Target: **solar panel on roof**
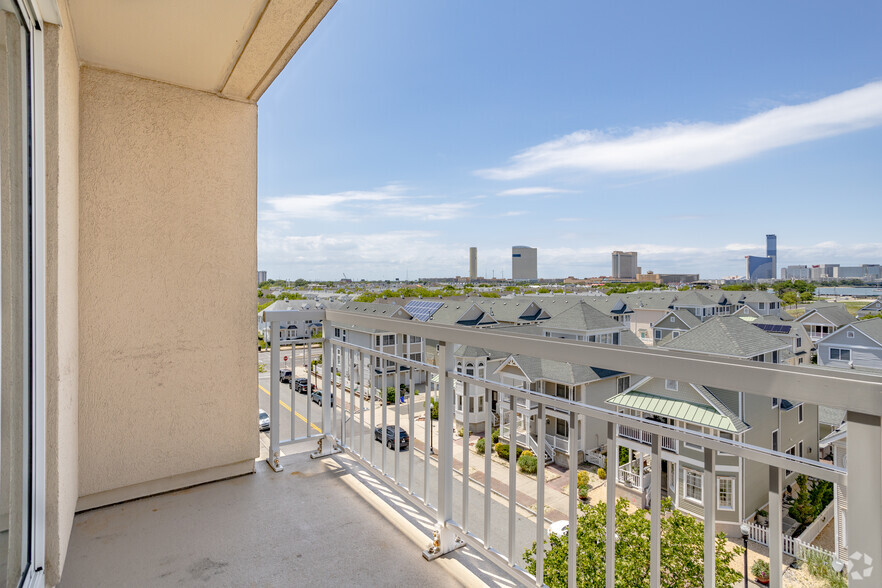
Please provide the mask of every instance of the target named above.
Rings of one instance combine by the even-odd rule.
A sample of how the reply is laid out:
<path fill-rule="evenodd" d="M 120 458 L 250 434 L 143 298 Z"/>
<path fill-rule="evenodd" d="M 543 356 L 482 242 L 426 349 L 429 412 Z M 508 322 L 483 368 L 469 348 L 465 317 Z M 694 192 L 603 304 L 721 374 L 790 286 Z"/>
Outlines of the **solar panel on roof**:
<path fill-rule="evenodd" d="M 767 324 L 757 324 L 757 326 L 767 332 L 772 333 L 778 333 L 787 334 L 790 332 L 791 326 L 787 325 Z"/>
<path fill-rule="evenodd" d="M 436 311 L 443 306 L 442 302 L 423 300 L 415 300 L 407 303 L 404 308 L 408 312 L 416 319 L 424 322 L 431 318 Z"/>

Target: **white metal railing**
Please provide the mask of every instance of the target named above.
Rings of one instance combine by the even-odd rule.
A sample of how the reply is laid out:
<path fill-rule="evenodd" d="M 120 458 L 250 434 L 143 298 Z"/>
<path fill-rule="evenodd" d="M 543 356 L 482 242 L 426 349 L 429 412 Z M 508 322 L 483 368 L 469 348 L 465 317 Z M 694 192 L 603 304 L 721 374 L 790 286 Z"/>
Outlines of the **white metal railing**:
<path fill-rule="evenodd" d="M 650 432 L 630 426 L 624 425 L 619 425 L 619 434 L 621 437 L 636 441 L 647 445 L 651 445 L 653 436 Z M 667 451 L 674 453 L 678 453 L 678 445 L 676 440 L 666 436 L 661 436 L 661 448 Z"/>
<path fill-rule="evenodd" d="M 381 389 L 409 382 L 412 373 L 437 374 L 437 385 L 427 376 L 423 395 L 438 399 L 439 427 L 414 428 L 417 410 L 425 411 L 425 423 L 431 423 L 429 401 L 418 404 L 412 394 L 404 405 L 386 406 L 385 394 L 373 394 L 380 402 L 369 402 L 329 376 L 329 362 L 323 363 L 322 397 L 335 399 L 322 405 L 319 419 L 298 412 L 299 394 L 291 398 L 291 438 L 279 439 L 279 407 L 284 398 L 278 381 L 279 347 L 274 342 L 271 361 L 271 405 L 270 464 L 281 470 L 280 451 L 285 444 L 320 441 L 316 458 L 342 450 L 375 473 L 406 500 L 437 521 L 438 542 L 426 554 L 430 558 L 467 543 L 522 583 L 542 583 L 546 545 L 544 524 L 517 518 L 516 451 L 510 452 L 507 506 L 492 499 L 491 483 L 479 489 L 454 475 L 453 460 L 461 458 L 464 475 L 472 471 L 467 443 L 454 455 L 454 380 L 484 388 L 486 408 L 496 392 L 511 419 L 518 401 L 528 401 L 536 405 L 537 442 L 542 453 L 548 444 L 562 441 L 544 431 L 546 409 L 567 414 L 573 430 L 580 416 L 604 424 L 608 455 L 618 456 L 618 426 L 631 427 L 648 433 L 653 460 L 659 457 L 663 437 L 700 446 L 704 453 L 704 476 L 709 486 L 715 474 L 716 454 L 724 452 L 764 466 L 768 471 L 768 489 L 772 504 L 779 502 L 784 469 L 851 487 L 849 493 L 848 545 L 882 562 L 882 540 L 878 532 L 882 522 L 878 479 L 882 478 L 878 449 L 882 441 L 882 377 L 849 371 L 763 364 L 662 349 L 639 349 L 461 327 L 453 327 L 334 310 L 320 311 L 272 311 L 263 313 L 275 334 L 279 322 L 293 319 L 292 314 L 324 321 L 323 333 L 333 333 L 333 325 L 401 333 L 439 341 L 438 365 L 431 365 L 329 338 L 321 340 L 325 360 L 341 351 L 341 379 L 351 378 L 354 353 L 360 361 L 387 360 L 410 369 L 382 375 Z M 643 375 L 672 378 L 754 394 L 848 408 L 850 460 L 862 466 L 847 473 L 844 469 L 751 445 L 622 414 L 604 407 L 579 403 L 456 373 L 452 350 L 457 343 Z M 661 476 L 644 476 L 650 487 L 650 581 L 660 582 Z M 606 555 L 607 585 L 613 584 L 615 571 L 615 484 L 607 484 Z M 704 492 L 704 561 L 714 562 L 716 509 L 714 492 Z M 781 570 L 784 545 L 780 508 L 771 514 L 768 534 L 772 570 Z M 532 524 L 537 545 L 535 577 L 519 566 L 525 524 Z M 398 430 L 406 428 L 410 436 L 408 451 L 392 451 L 373 440 L 375 427 L 394 429 L 391 439 L 399 439 Z M 576 533 L 567 535 L 568 583 L 577 584 Z M 545 512 L 544 483 L 535 482 L 536 512 Z M 576 487 L 577 451 L 568 455 L 570 487 Z M 571 495 L 568 510 L 569 528 L 577 528 L 576 494 Z M 704 586 L 714 586 L 714 564 L 704 566 Z M 483 455 L 485 481 L 492 479 L 490 450 Z M 482 504 L 478 521 L 470 520 L 470 499 Z M 305 433 L 294 435 L 297 418 L 305 419 Z M 539 459 L 536 480 L 544 480 L 544 461 Z M 876 586 L 874 579 L 853 581 L 855 586 Z M 781 587 L 781 573 L 772 573 L 772 587 Z M 485 431 L 492 429 L 493 413 L 487 409 Z M 453 496 L 455 489 L 463 493 L 455 514 Z"/>
<path fill-rule="evenodd" d="M 545 435 L 546 444 L 552 447 L 557 451 L 559 451 L 565 454 L 569 454 L 569 439 L 555 435 L 549 434 Z"/>

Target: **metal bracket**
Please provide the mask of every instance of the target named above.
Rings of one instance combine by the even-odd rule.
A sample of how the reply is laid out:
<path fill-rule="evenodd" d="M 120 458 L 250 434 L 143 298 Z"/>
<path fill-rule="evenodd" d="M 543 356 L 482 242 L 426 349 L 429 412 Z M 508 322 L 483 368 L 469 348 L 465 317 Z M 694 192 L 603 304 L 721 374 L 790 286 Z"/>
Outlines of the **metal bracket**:
<path fill-rule="evenodd" d="M 267 458 L 267 462 L 275 472 L 279 472 L 283 471 L 283 467 L 280 463 L 280 451 L 275 451 L 271 456 Z"/>
<path fill-rule="evenodd" d="M 433 540 L 429 547 L 421 553 L 427 561 L 432 561 L 442 556 L 466 545 L 464 541 L 455 535 L 453 531 L 443 526 L 440 526 L 433 531 Z"/>
<path fill-rule="evenodd" d="M 334 442 L 333 438 L 326 436 L 318 438 L 318 447 L 316 451 L 310 453 L 310 457 L 313 459 L 329 456 L 335 454 L 343 452 Z"/>

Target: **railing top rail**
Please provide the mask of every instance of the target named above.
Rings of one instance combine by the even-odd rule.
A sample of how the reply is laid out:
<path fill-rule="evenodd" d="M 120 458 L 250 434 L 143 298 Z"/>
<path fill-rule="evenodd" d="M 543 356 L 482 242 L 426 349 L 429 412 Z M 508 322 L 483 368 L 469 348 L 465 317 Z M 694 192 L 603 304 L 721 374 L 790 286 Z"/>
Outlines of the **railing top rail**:
<path fill-rule="evenodd" d="M 364 327 L 418 336 L 428 339 L 475 346 L 515 354 L 597 367 L 629 373 L 699 383 L 706 386 L 737 390 L 767 397 L 779 397 L 882 416 L 882 376 L 853 371 L 802 365 L 794 366 L 756 362 L 662 348 L 647 348 L 628 347 L 505 332 L 501 330 L 444 325 L 367 315 L 361 313 L 337 310 L 326 310 L 326 318 L 336 324 Z"/>

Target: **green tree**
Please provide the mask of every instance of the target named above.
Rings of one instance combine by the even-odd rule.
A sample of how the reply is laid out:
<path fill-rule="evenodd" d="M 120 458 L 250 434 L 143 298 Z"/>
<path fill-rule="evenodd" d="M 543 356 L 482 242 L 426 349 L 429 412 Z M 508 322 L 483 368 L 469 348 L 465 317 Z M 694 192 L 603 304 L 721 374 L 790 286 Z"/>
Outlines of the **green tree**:
<path fill-rule="evenodd" d="M 302 288 L 308 285 L 309 282 L 307 280 L 300 278 L 302 279 L 298 279 L 293 282 L 293 286 L 296 288 Z"/>
<path fill-rule="evenodd" d="M 786 305 L 791 305 L 791 306 L 796 304 L 798 300 L 798 294 L 794 291 L 786 291 L 780 295 L 782 302 Z"/>
<path fill-rule="evenodd" d="M 800 293 L 800 300 L 803 302 L 809 302 L 813 300 L 814 298 L 812 292 L 806 291 Z"/>
<path fill-rule="evenodd" d="M 664 499 L 661 506 L 663 514 L 661 522 L 661 559 L 664 563 L 661 572 L 661 586 L 665 588 L 697 588 L 703 586 L 703 561 L 704 531 L 702 522 L 673 508 L 670 499 Z M 619 498 L 615 505 L 616 528 L 618 536 L 616 547 L 615 585 L 625 588 L 649 587 L 650 582 L 650 521 L 646 511 L 638 510 L 629 514 L 627 499 Z M 600 502 L 592 506 L 581 505 L 577 525 L 577 587 L 605 587 L 606 504 Z M 544 564 L 544 582 L 551 587 L 566 587 L 568 576 L 568 532 L 560 536 L 553 535 L 547 540 Z M 727 551 L 725 534 L 720 533 L 715 540 L 716 568 L 715 586 L 730 587 L 742 580 L 742 575 L 732 567 L 744 550 L 739 547 Z M 536 543 L 523 554 L 528 572 L 536 574 Z"/>

